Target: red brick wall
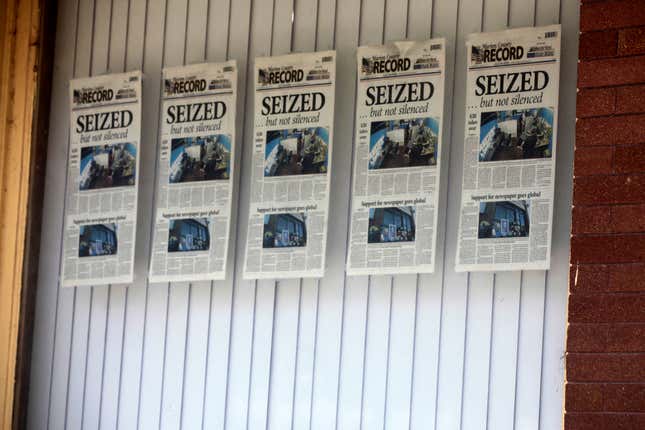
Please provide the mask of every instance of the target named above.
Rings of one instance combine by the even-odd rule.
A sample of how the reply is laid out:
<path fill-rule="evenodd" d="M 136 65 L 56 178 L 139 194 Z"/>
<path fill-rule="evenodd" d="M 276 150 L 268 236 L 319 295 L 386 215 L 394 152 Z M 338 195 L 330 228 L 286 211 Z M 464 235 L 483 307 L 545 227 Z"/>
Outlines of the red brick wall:
<path fill-rule="evenodd" d="M 571 274 L 567 339 L 565 421 L 565 430 L 645 430 L 645 0 L 583 0 L 581 4 L 576 139 L 575 147 L 573 213 L 571 247 Z"/>

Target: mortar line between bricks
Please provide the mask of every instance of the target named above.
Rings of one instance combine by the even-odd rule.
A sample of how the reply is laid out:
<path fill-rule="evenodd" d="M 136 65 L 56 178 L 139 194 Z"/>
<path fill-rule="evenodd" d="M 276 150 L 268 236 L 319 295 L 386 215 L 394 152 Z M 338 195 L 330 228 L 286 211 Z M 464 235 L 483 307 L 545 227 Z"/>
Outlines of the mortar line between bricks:
<path fill-rule="evenodd" d="M 621 118 L 631 116 L 645 116 L 645 107 L 643 111 L 631 112 L 622 112 L 614 113 L 606 115 L 602 115 L 586 117 L 579 117 L 576 119 L 581 120 L 582 120 L 594 118 Z"/>
<path fill-rule="evenodd" d="M 588 59 L 582 58 L 579 59 L 578 64 L 579 65 L 583 63 L 606 62 L 614 60 L 619 63 L 621 60 L 635 58 L 645 58 L 645 53 L 639 53 L 637 54 L 633 54 L 621 55 L 617 54 L 612 56 L 589 58 Z M 643 80 L 638 82 L 643 83 Z"/>
<path fill-rule="evenodd" d="M 575 149 L 594 148 L 619 148 L 623 150 L 630 147 L 637 147 L 645 145 L 645 141 L 643 142 L 616 143 L 611 145 L 600 145 L 588 144 L 584 145 L 582 144 L 576 145 Z M 639 170 L 634 173 L 641 173 L 645 174 L 645 170 Z"/>
<path fill-rule="evenodd" d="M 629 410 L 615 411 L 609 411 L 587 410 L 579 410 L 577 409 L 573 410 L 567 409 L 567 414 L 569 415 L 573 414 L 584 415 L 610 415 L 617 414 L 621 416 L 630 415 L 635 415 L 640 416 L 641 414 L 645 414 L 644 412 L 638 412 Z"/>
<path fill-rule="evenodd" d="M 637 236 L 641 236 L 645 235 L 645 232 L 640 231 L 638 232 L 617 232 L 595 233 L 578 233 L 572 234 L 573 237 L 578 236 L 583 236 L 587 238 L 592 237 L 605 237 L 612 236 L 610 237 L 623 236 L 630 236 L 628 237 Z"/>
<path fill-rule="evenodd" d="M 584 262 L 586 263 L 581 263 L 577 264 L 581 267 L 592 266 L 598 267 L 601 266 L 623 266 L 621 265 L 644 266 L 645 268 L 645 262 L 641 262 L 619 263 L 612 262 L 602 263 L 588 263 Z M 571 267 L 575 264 L 570 264 Z"/>
<path fill-rule="evenodd" d="M 596 57 L 580 58 L 578 63 L 591 63 L 599 61 L 617 60 L 618 61 L 625 59 L 637 57 L 645 57 L 645 53 L 639 53 L 637 54 L 625 54 L 623 55 L 619 54 L 607 55 L 609 56 Z M 642 84 L 642 81 L 639 83 Z"/>
<path fill-rule="evenodd" d="M 580 356 L 590 355 L 594 354 L 594 352 L 578 351 L 569 351 L 569 354 L 574 354 Z M 607 353 L 610 355 L 620 354 L 624 354 L 625 353 L 616 352 Z M 641 352 L 636 352 L 632 354 L 639 355 L 643 355 L 643 353 Z M 643 383 L 634 383 L 640 385 L 645 384 L 645 382 L 641 382 Z"/>
<path fill-rule="evenodd" d="M 568 379 L 567 384 L 577 383 L 575 384 L 631 384 L 630 382 L 622 382 L 618 381 L 608 382 L 610 381 L 605 382 L 601 382 L 589 381 L 590 382 L 582 381 L 569 381 Z M 637 384 L 640 385 L 645 383 L 645 382 L 637 382 L 632 384 Z M 638 412 L 644 414 L 645 414 L 645 412 Z"/>
<path fill-rule="evenodd" d="M 567 415 L 576 414 L 583 414 L 604 415 L 623 415 L 627 414 L 632 415 L 645 415 L 645 412 L 619 412 L 601 411 L 591 412 L 573 411 L 571 412 L 567 411 Z"/>
<path fill-rule="evenodd" d="M 624 201 L 612 203 L 601 203 L 597 202 L 589 203 L 580 203 L 571 207 L 584 206 L 595 206 L 599 207 L 606 206 L 629 205 L 639 205 L 645 203 L 642 199 L 641 201 Z M 620 176 L 618 175 L 593 175 L 595 176 L 606 176 L 604 177 L 613 176 Z M 580 178 L 588 178 L 586 177 L 578 176 L 573 179 Z M 630 175 L 629 173 L 625 175 Z M 592 176 L 588 176 L 588 177 L 592 177 Z"/>
<path fill-rule="evenodd" d="M 629 357 L 630 356 L 641 356 L 645 355 L 645 351 L 641 352 L 640 351 L 632 352 L 618 352 L 620 351 L 614 352 L 583 352 L 567 351 L 567 355 L 583 356 L 587 357 L 596 356 L 625 356 Z M 644 379 L 641 383 L 645 383 Z M 638 381 L 633 381 L 629 380 L 632 382 L 636 382 Z"/>
<path fill-rule="evenodd" d="M 641 171 L 635 171 L 637 172 L 613 173 L 600 173 L 596 174 L 576 175 L 573 176 L 574 179 L 586 178 L 605 177 L 614 177 L 627 176 L 641 174 L 645 174 L 645 172 Z M 618 205 L 634 205 L 641 204 L 645 203 L 645 199 L 641 200 L 632 202 L 621 202 L 610 204 L 604 204 L 607 205 L 613 206 Z M 603 206 L 603 204 L 597 204 L 591 203 L 589 204 L 580 204 L 576 206 Z"/>
<path fill-rule="evenodd" d="M 571 323 L 568 325 L 583 326 L 612 326 L 610 327 L 618 326 L 622 327 L 629 326 L 641 326 L 645 327 L 645 321 L 643 322 L 595 322 L 597 323 L 589 322 L 579 322 Z M 595 293 L 594 296 L 598 296 Z"/>
<path fill-rule="evenodd" d="M 578 297 L 587 297 L 608 296 L 625 296 L 634 295 L 636 296 L 645 295 L 645 291 L 618 291 L 614 292 L 601 290 L 602 291 L 595 290 L 592 292 L 587 293 L 581 292 L 574 292 L 570 295 Z M 645 325 L 645 322 L 620 322 L 620 324 L 641 324 Z M 619 323 L 607 322 L 605 324 L 617 324 Z M 600 324 L 600 322 L 595 323 L 587 323 L 590 324 Z M 583 323 L 574 322 L 574 324 L 581 324 Z"/>
<path fill-rule="evenodd" d="M 645 385 L 645 382 L 617 382 L 615 381 L 598 383 L 596 382 L 586 382 L 570 381 L 569 383 L 572 385 L 595 385 L 599 384 L 610 385 L 635 385 L 639 386 L 641 385 Z"/>
<path fill-rule="evenodd" d="M 613 204 L 591 203 L 580 203 L 576 205 L 572 205 L 573 209 L 580 207 L 594 207 L 598 208 L 605 207 L 628 206 L 635 206 L 644 205 L 645 201 L 638 202 L 621 202 Z M 581 178 L 580 176 L 575 178 Z M 599 176 L 604 176 L 602 175 L 596 175 Z"/>
<path fill-rule="evenodd" d="M 645 81 L 641 81 L 641 82 L 630 83 L 620 84 L 608 85 L 604 85 L 592 87 L 581 87 L 577 86 L 576 88 L 581 91 L 589 90 L 610 89 L 615 89 L 625 87 L 632 87 L 641 86 L 645 87 Z M 583 60 L 580 62 L 589 62 Z"/>
<path fill-rule="evenodd" d="M 644 202 L 638 203 L 620 203 L 613 205 L 610 206 L 610 208 L 616 207 L 641 206 L 645 206 L 645 200 Z M 579 204 L 572 207 L 577 208 L 591 208 L 600 207 L 604 207 L 607 205 L 593 204 Z M 600 175 L 595 175 L 598 176 Z"/>
<path fill-rule="evenodd" d="M 631 175 L 632 176 L 645 176 L 645 171 L 635 171 L 637 172 L 615 173 L 606 174 L 584 175 L 585 176 L 580 175 L 574 176 L 574 179 L 586 176 L 604 176 L 608 177 L 625 176 Z M 591 148 L 595 146 L 591 145 L 589 146 L 583 146 L 586 148 Z M 644 200 L 640 202 L 645 202 L 645 200 Z M 637 144 L 640 145 L 642 144 Z M 613 203 L 608 203 L 611 204 Z"/>
<path fill-rule="evenodd" d="M 600 356 L 598 355 L 605 356 L 640 356 L 645 354 L 645 352 L 577 352 L 569 351 L 567 355 L 588 356 Z"/>
<path fill-rule="evenodd" d="M 580 34 L 599 33 L 603 33 L 603 32 L 607 33 L 612 32 L 619 32 L 622 30 L 645 29 L 645 26 L 641 25 L 635 25 L 633 26 L 622 27 L 612 28 L 595 29 L 591 30 L 580 30 Z"/>
<path fill-rule="evenodd" d="M 629 116 L 638 116 L 645 115 L 645 106 L 642 111 L 625 112 L 613 113 L 604 115 L 578 116 L 575 118 L 578 120 L 596 119 L 603 118 L 617 118 Z M 588 145 L 591 146 L 615 146 L 613 145 Z M 585 146 L 587 145 L 582 145 Z"/>

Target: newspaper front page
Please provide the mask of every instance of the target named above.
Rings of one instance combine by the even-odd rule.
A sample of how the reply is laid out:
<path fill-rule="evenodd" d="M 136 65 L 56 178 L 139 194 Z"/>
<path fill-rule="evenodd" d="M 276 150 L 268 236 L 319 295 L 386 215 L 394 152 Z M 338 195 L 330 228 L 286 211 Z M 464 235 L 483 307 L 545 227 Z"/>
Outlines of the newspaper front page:
<path fill-rule="evenodd" d="M 237 68 L 234 60 L 224 63 L 200 64 L 163 69 L 161 128 L 157 181 L 155 225 L 149 277 L 150 282 L 220 280 L 225 278 L 231 211 L 234 153 Z"/>
<path fill-rule="evenodd" d="M 123 74 L 107 75 L 70 81 L 70 140 L 68 163 L 61 280 L 63 286 L 82 286 L 132 282 L 136 228 L 141 110 L 141 72 L 132 72 Z"/>
<path fill-rule="evenodd" d="M 244 275 L 245 279 L 310 277 L 320 277 L 324 275 L 333 131 L 335 76 L 335 51 L 327 51 L 274 57 L 256 58 L 254 74 L 255 85 L 252 178 Z"/>
<path fill-rule="evenodd" d="M 537 269 L 545 270 L 549 268 L 553 209 L 559 78 L 561 29 L 559 25 L 545 27 L 517 29 L 494 33 L 471 35 L 467 43 L 468 60 L 463 182 L 456 267 L 457 271 L 491 271 Z"/>
<path fill-rule="evenodd" d="M 358 47 L 358 85 L 351 221 L 347 273 L 353 275 L 410 273 L 432 273 L 434 269 L 439 181 L 445 74 L 445 41 L 441 39 L 413 42 L 397 42 L 381 46 Z"/>

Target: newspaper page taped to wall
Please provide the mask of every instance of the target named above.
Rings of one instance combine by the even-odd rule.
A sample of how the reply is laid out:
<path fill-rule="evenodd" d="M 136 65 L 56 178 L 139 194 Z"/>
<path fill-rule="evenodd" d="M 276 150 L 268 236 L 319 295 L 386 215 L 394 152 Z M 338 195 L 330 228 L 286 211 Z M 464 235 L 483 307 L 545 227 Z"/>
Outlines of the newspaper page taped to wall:
<path fill-rule="evenodd" d="M 70 126 L 66 200 L 64 222 L 61 280 L 63 286 L 82 286 L 132 282 L 135 244 L 139 163 L 141 110 L 141 72 L 133 72 L 123 74 L 107 75 L 70 81 Z"/>
<path fill-rule="evenodd" d="M 463 183 L 456 267 L 456 271 L 549 269 L 550 257 L 554 189 L 561 31 L 559 24 L 549 27 L 517 29 L 494 33 L 471 35 L 467 42 L 468 59 Z"/>
<path fill-rule="evenodd" d="M 274 57 L 256 58 L 254 74 L 255 90 L 255 107 L 250 202 L 244 279 L 311 277 L 322 277 L 324 272 L 328 215 L 333 127 L 335 79 L 335 51 L 327 51 Z"/>
<path fill-rule="evenodd" d="M 225 279 L 230 224 L 233 178 L 237 70 L 234 60 L 224 63 L 204 64 L 167 68 L 163 70 L 160 147 L 158 160 L 155 226 L 149 278 L 151 282 L 218 280 Z"/>
<path fill-rule="evenodd" d="M 439 188 L 440 152 L 443 112 L 445 71 L 445 41 L 441 39 L 413 42 L 397 42 L 381 46 L 357 48 L 358 82 L 356 112 L 356 127 L 350 240 L 347 267 L 347 274 L 352 275 L 411 273 L 431 273 L 434 267 Z"/>

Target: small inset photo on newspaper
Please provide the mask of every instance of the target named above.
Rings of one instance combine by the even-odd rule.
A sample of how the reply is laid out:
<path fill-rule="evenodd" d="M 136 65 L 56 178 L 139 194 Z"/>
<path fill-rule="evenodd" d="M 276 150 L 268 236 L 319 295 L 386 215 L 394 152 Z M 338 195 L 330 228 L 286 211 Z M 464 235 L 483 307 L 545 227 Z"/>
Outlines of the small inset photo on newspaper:
<path fill-rule="evenodd" d="M 370 137 L 369 170 L 420 166 L 435 166 L 437 162 L 437 152 L 439 125 L 437 118 L 424 118 L 404 119 L 372 122 L 370 126 Z"/>
<path fill-rule="evenodd" d="M 513 200 L 511 201 L 496 201 L 480 202 L 478 235 L 478 239 L 517 238 L 528 237 L 530 228 L 529 211 L 530 202 L 527 200 Z"/>
<path fill-rule="evenodd" d="M 107 145 L 87 146 L 81 148 L 80 179 L 80 190 L 83 191 L 114 187 L 131 186 L 135 184 L 136 172 L 136 147 L 130 143 L 118 143 Z"/>
<path fill-rule="evenodd" d="M 210 248 L 209 220 L 206 218 L 184 218 L 180 219 L 174 219 L 169 221 L 168 247 L 168 253 L 177 252 L 206 251 Z"/>
<path fill-rule="evenodd" d="M 79 237 L 79 247 L 78 256 L 81 257 L 107 256 L 116 254 L 118 245 L 117 234 L 117 225 L 114 223 L 106 224 L 93 224 L 80 226 Z"/>
<path fill-rule="evenodd" d="M 328 166 L 328 154 L 329 132 L 327 127 L 276 130 L 267 131 L 266 136 L 264 171 L 264 176 L 268 177 L 311 174 L 323 174 L 327 172 Z"/>
<path fill-rule="evenodd" d="M 230 175 L 231 143 L 229 135 L 214 135 L 177 138 L 171 140 L 170 172 L 169 183 L 180 183 L 213 180 L 229 179 Z"/>
<path fill-rule="evenodd" d="M 369 208 L 368 243 L 372 244 L 377 243 L 405 242 L 411 242 L 415 241 L 416 228 L 415 215 L 416 210 L 414 206 L 400 206 L 396 207 L 389 207 Z"/>
<path fill-rule="evenodd" d="M 306 213 L 301 212 L 295 213 L 288 213 L 268 214 L 264 216 L 263 243 L 263 248 L 305 247 L 307 243 Z"/>
<path fill-rule="evenodd" d="M 489 112 L 481 113 L 480 122 L 480 133 L 479 162 L 501 161 L 531 159 L 550 159 L 552 155 L 553 127 L 553 108 L 536 108 L 532 109 Z"/>

